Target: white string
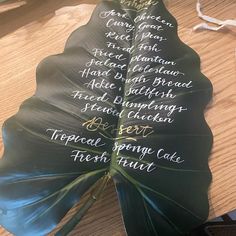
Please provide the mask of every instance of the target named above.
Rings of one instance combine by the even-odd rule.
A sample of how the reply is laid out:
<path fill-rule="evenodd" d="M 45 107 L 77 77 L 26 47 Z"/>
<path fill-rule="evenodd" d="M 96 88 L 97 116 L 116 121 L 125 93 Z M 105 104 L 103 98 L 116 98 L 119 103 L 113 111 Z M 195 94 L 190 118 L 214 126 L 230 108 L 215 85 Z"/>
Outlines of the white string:
<path fill-rule="evenodd" d="M 232 26 L 236 27 L 236 20 L 231 19 L 222 21 L 222 20 L 217 19 L 203 14 L 201 11 L 201 5 L 200 0 L 198 0 L 196 6 L 197 14 L 198 12 L 198 17 L 206 21 L 218 25 L 216 26 L 211 26 L 206 23 L 201 23 L 197 25 L 192 29 L 195 30 L 201 30 L 203 29 L 217 31 L 224 27 L 228 26 Z"/>

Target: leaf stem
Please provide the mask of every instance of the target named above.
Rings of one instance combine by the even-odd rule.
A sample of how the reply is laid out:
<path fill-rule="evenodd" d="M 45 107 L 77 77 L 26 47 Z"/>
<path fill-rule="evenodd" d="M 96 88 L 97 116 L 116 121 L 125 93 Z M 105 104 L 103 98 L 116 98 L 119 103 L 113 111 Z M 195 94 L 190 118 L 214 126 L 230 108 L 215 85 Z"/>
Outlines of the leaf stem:
<path fill-rule="evenodd" d="M 79 210 L 57 233 L 55 233 L 55 236 L 65 236 L 69 234 L 72 231 L 89 209 L 96 201 L 100 197 L 104 190 L 110 178 L 110 175 L 108 174 L 99 179 L 95 185 L 95 186 L 90 195 L 82 206 Z"/>

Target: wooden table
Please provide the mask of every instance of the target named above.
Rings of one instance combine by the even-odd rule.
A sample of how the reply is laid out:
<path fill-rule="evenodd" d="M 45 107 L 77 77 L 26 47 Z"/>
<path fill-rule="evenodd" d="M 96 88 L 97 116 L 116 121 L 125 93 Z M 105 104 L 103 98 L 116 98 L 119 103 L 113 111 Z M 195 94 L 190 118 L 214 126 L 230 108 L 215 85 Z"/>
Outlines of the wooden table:
<path fill-rule="evenodd" d="M 62 51 L 66 40 L 73 30 L 87 22 L 98 0 L 43 0 L 28 0 L 26 1 L 10 1 L 0 6 L 0 104 L 0 125 L 9 117 L 16 113 L 21 102 L 32 95 L 35 89 L 35 70 L 38 63 L 44 58 L 49 55 L 58 53 Z M 198 52 L 202 60 L 202 72 L 212 81 L 214 88 L 214 97 L 206 112 L 206 119 L 214 134 L 214 146 L 210 160 L 210 165 L 213 175 L 213 182 L 210 188 L 209 199 L 211 208 L 209 218 L 219 216 L 236 208 L 236 29 L 226 29 L 219 32 L 212 32 L 208 31 L 192 32 L 192 27 L 202 21 L 196 15 L 195 6 L 196 0 L 168 0 L 168 8 L 177 19 L 179 23 L 179 34 L 182 40 Z M 125 234 L 114 187 L 111 183 L 101 199 L 93 206 L 71 235 L 90 236 L 121 236 Z M 230 18 L 236 18 L 236 0 L 202 0 L 205 12 L 210 15 L 221 19 Z M 79 205 L 67 214 L 66 221 L 78 209 Z M 11 235 L 0 227 L 0 236 Z M 3 153 L 2 138 L 0 140 L 0 149 Z"/>

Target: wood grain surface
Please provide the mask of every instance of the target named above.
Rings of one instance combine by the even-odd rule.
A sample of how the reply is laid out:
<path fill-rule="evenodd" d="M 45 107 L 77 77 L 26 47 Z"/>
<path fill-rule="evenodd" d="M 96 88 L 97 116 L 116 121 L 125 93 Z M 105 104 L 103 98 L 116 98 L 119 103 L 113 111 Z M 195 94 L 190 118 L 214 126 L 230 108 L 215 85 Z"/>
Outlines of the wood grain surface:
<path fill-rule="evenodd" d="M 33 94 L 35 90 L 35 70 L 38 63 L 48 55 L 60 53 L 63 49 L 66 40 L 73 30 L 87 22 L 98 0 L 43 0 L 28 0 L 26 1 L 9 1 L 0 5 L 0 126 L 8 118 L 17 112 L 19 105 Z M 195 9 L 196 0 L 168 0 L 167 5 L 171 13 L 177 18 L 179 25 L 179 34 L 182 40 L 198 52 L 202 61 L 202 72 L 212 81 L 214 88 L 214 97 L 206 112 L 206 119 L 214 134 L 214 145 L 210 159 L 210 167 L 213 174 L 213 181 L 209 192 L 210 210 L 209 219 L 219 216 L 236 208 L 236 30 L 232 28 L 214 32 L 207 31 L 193 32 L 191 28 L 202 21 L 197 16 Z M 111 182 L 102 197 L 89 211 L 82 221 L 70 235 L 91 236 L 124 236 L 125 232 L 114 187 Z M 221 19 L 236 18 L 236 0 L 202 0 L 205 13 Z M 70 211 L 62 223 L 69 219 L 76 211 L 80 204 Z M 6 236 L 12 235 L 0 228 L 0 236 Z M 2 138 L 0 140 L 0 152 L 3 152 Z"/>

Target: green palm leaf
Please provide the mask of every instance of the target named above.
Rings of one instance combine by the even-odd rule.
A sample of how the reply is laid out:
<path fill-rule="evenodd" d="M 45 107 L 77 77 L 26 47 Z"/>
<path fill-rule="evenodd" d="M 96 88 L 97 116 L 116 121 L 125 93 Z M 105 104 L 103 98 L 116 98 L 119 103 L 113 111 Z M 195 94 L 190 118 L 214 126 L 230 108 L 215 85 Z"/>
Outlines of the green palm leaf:
<path fill-rule="evenodd" d="M 110 178 L 114 180 L 128 236 L 182 235 L 204 222 L 208 215 L 208 198 L 207 193 L 211 178 L 208 163 L 208 158 L 212 145 L 212 134 L 204 118 L 204 110 L 212 95 L 212 84 L 200 71 L 200 61 L 198 55 L 190 48 L 181 42 L 178 37 L 176 20 L 169 14 L 161 0 L 149 1 L 103 0 L 96 8 L 88 24 L 73 32 L 67 42 L 63 53 L 49 57 L 42 61 L 37 69 L 37 89 L 35 95 L 23 103 L 16 115 L 5 122 L 3 129 L 3 136 L 5 148 L 4 156 L 0 163 L 0 224 L 17 236 L 38 236 L 45 235 L 55 228 L 71 207 L 90 189 L 92 195 L 75 217 L 56 235 L 66 235 L 76 224 L 101 194 Z"/>

